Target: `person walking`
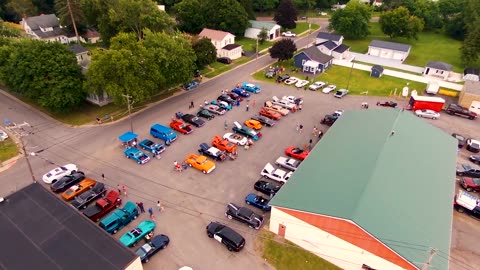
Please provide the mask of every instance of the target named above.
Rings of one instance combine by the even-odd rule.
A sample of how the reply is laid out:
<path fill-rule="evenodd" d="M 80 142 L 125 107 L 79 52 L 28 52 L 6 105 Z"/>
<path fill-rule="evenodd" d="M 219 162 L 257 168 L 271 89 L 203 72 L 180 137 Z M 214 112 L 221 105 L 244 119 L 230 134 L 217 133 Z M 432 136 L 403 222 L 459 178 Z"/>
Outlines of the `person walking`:
<path fill-rule="evenodd" d="M 143 202 L 138 202 L 137 204 L 139 208 L 141 213 L 145 213 L 145 211 L 144 207 Z"/>
<path fill-rule="evenodd" d="M 190 108 L 194 108 L 194 101 L 191 101 L 190 106 Z"/>
<path fill-rule="evenodd" d="M 118 183 L 117 185 L 117 189 L 120 196 L 122 193 L 121 187 Z"/>
<path fill-rule="evenodd" d="M 157 209 L 159 212 L 163 212 L 164 208 L 161 204 L 159 200 L 157 202 Z"/>
<path fill-rule="evenodd" d="M 249 104 L 247 102 L 246 106 L 246 110 L 248 113 L 249 109 Z"/>
<path fill-rule="evenodd" d="M 299 126 L 299 133 L 302 133 L 303 127 L 303 126 L 301 123 Z"/>
<path fill-rule="evenodd" d="M 103 172 L 101 176 L 103 181 L 105 182 L 105 174 L 104 176 Z"/>
<path fill-rule="evenodd" d="M 314 126 L 312 133 L 314 137 L 318 136 L 318 130 L 316 126 Z"/>
<path fill-rule="evenodd" d="M 124 196 L 127 197 L 127 190 L 126 186 L 123 186 L 122 188 Z"/>
<path fill-rule="evenodd" d="M 312 145 L 313 141 L 311 138 L 309 141 L 309 149 L 311 152 L 312 149 Z"/>
<path fill-rule="evenodd" d="M 151 218 L 153 221 L 154 217 L 153 209 L 150 207 L 148 210 L 150 216 L 150 220 Z"/>

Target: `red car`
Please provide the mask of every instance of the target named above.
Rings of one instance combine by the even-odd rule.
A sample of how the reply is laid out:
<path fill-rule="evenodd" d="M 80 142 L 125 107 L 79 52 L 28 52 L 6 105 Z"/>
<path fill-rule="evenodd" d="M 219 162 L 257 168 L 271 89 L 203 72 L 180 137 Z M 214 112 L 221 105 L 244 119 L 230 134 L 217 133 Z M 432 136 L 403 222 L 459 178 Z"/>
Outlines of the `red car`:
<path fill-rule="evenodd" d="M 306 150 L 296 147 L 292 146 L 290 147 L 289 147 L 285 150 L 285 154 L 289 157 L 295 158 L 296 159 L 303 160 L 308 156 L 309 152 L 310 151 Z"/>
<path fill-rule="evenodd" d="M 182 122 L 177 120 L 174 120 L 170 123 L 170 127 L 175 130 L 179 132 L 184 134 L 188 134 L 192 133 L 193 130 L 190 124 L 186 124 Z"/>
<path fill-rule="evenodd" d="M 469 192 L 474 191 L 480 191 L 480 178 L 462 177 L 460 181 L 460 185 L 464 188 Z"/>
<path fill-rule="evenodd" d="M 259 113 L 261 115 L 269 118 L 274 120 L 278 120 L 282 118 L 282 115 L 280 113 L 264 108 L 262 108 Z"/>

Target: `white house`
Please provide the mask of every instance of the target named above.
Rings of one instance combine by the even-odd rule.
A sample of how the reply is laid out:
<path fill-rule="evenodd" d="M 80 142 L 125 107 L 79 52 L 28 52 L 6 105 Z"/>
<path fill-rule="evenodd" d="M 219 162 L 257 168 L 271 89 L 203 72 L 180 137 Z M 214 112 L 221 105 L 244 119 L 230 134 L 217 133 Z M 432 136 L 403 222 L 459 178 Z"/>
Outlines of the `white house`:
<path fill-rule="evenodd" d="M 424 71 L 424 75 L 439 77 L 445 80 L 447 79 L 450 74 L 452 70 L 452 65 L 443 62 L 435 61 L 430 61 L 432 62 L 428 62 L 426 66 Z"/>
<path fill-rule="evenodd" d="M 237 59 L 241 57 L 242 50 L 242 46 L 235 44 L 235 37 L 232 33 L 205 28 L 199 33 L 199 37 L 206 38 L 210 39 L 212 43 L 215 47 L 217 51 L 217 57 L 228 57 L 231 59 Z"/>
<path fill-rule="evenodd" d="M 342 43 L 345 38 L 341 35 L 332 34 L 327 32 L 318 32 L 316 39 L 316 47 L 324 54 L 331 56 L 336 59 L 346 59 L 349 57 L 350 47 Z"/>
<path fill-rule="evenodd" d="M 253 39 L 257 39 L 260 32 L 264 29 L 268 32 L 268 36 L 267 40 L 273 40 L 281 36 L 280 29 L 281 31 L 281 26 L 274 23 L 261 21 L 249 20 L 251 27 L 247 28 L 245 31 L 245 37 Z"/>
<path fill-rule="evenodd" d="M 94 44 L 100 41 L 101 39 L 99 33 L 93 29 L 87 29 L 84 35 L 83 36 L 89 44 Z"/>
<path fill-rule="evenodd" d="M 368 47 L 368 51 L 367 54 L 373 56 L 377 56 L 383 58 L 389 59 L 398 60 L 403 62 L 408 56 L 411 49 L 411 45 L 401 43 L 391 42 L 376 40 L 372 40 Z"/>
<path fill-rule="evenodd" d="M 28 35 L 34 38 L 47 41 L 54 41 L 64 43 L 69 43 L 67 33 L 59 24 L 59 19 L 53 14 L 49 14 L 47 15 L 43 15 L 25 18 L 20 22 L 21 25 L 27 34 Z"/>
<path fill-rule="evenodd" d="M 85 66 L 90 62 L 90 54 L 88 50 L 84 47 L 79 44 L 75 44 L 69 47 L 70 52 L 71 51 L 75 54 L 77 59 L 77 63 L 80 65 Z"/>

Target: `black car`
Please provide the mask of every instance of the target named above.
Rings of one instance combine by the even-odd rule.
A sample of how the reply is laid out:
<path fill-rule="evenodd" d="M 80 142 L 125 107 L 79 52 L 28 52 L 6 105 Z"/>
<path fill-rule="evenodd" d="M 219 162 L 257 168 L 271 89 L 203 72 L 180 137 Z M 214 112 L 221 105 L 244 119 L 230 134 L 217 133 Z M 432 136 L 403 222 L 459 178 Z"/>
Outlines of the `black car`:
<path fill-rule="evenodd" d="M 265 179 L 263 178 L 259 179 L 254 185 L 254 189 L 264 194 L 271 196 L 275 195 L 277 191 L 278 192 L 280 190 L 281 186 L 280 184 L 275 184 L 271 182 L 265 181 Z"/>
<path fill-rule="evenodd" d="M 79 171 L 77 172 L 73 172 L 72 174 L 64 176 L 50 186 L 52 191 L 55 192 L 62 192 L 69 188 L 71 186 L 78 183 L 82 180 L 85 179 L 85 175 L 83 172 Z"/>
<path fill-rule="evenodd" d="M 209 238 L 215 238 L 219 242 L 225 245 L 229 251 L 240 251 L 244 247 L 245 243 L 245 239 L 238 233 L 232 229 L 224 225 L 217 222 L 212 222 L 206 227 L 206 231 Z"/>
<path fill-rule="evenodd" d="M 271 127 L 275 125 L 276 123 L 276 121 L 264 116 L 260 115 L 254 115 L 254 116 L 250 118 L 256 120 L 265 125 L 268 127 Z"/>
<path fill-rule="evenodd" d="M 232 60 L 230 58 L 226 57 L 219 57 L 218 59 L 217 57 L 217 62 L 219 62 L 225 64 L 231 64 L 232 62 Z"/>
<path fill-rule="evenodd" d="M 480 167 L 473 165 L 465 164 L 461 164 L 457 166 L 456 171 L 456 175 L 461 176 L 465 176 L 477 178 L 480 178 Z"/>
<path fill-rule="evenodd" d="M 227 92 L 226 95 L 230 97 L 230 98 L 236 102 L 237 101 L 241 101 L 244 99 L 241 96 L 233 92 Z"/>
<path fill-rule="evenodd" d="M 468 119 L 472 120 L 478 117 L 476 113 L 469 110 L 468 109 L 455 104 L 451 104 L 447 107 L 446 112 L 451 115 L 455 115 L 468 118 Z"/>
<path fill-rule="evenodd" d="M 388 101 L 384 102 L 377 102 L 376 106 L 377 104 L 377 106 L 388 107 L 396 108 L 398 104 L 396 102 L 392 101 Z"/>
<path fill-rule="evenodd" d="M 473 155 L 469 157 L 469 160 L 473 162 L 473 163 L 480 164 L 480 155 Z"/>
<path fill-rule="evenodd" d="M 224 94 L 217 97 L 217 100 L 223 101 L 229 103 L 231 105 L 235 105 L 236 101 L 234 100 L 229 96 L 225 94 Z"/>
<path fill-rule="evenodd" d="M 277 77 L 276 82 L 280 83 L 285 81 L 286 80 L 290 78 L 291 77 L 287 74 L 283 74 L 285 75 L 281 75 Z"/>
<path fill-rule="evenodd" d="M 480 152 L 480 142 L 476 140 L 470 138 L 466 140 L 466 149 L 471 152 L 478 153 Z"/>
<path fill-rule="evenodd" d="M 88 205 L 91 202 L 102 196 L 102 197 L 106 195 L 107 190 L 104 184 L 100 182 L 97 182 L 94 187 L 87 191 L 75 197 L 75 198 L 71 203 L 72 206 L 78 209 L 85 209 Z"/>
<path fill-rule="evenodd" d="M 197 117 L 197 116 L 190 114 L 185 114 L 181 116 L 181 118 L 182 120 L 191 124 L 195 126 L 196 127 L 200 127 L 204 126 L 205 122 Z"/>
<path fill-rule="evenodd" d="M 233 203 L 229 203 L 227 206 L 227 210 L 225 213 L 228 219 L 235 219 L 244 223 L 245 223 L 250 227 L 259 230 L 263 224 L 264 220 L 263 216 L 257 214 L 248 208 L 246 207 L 241 207 Z"/>
<path fill-rule="evenodd" d="M 466 138 L 463 136 L 459 134 L 455 133 L 453 133 L 452 136 L 453 137 L 458 140 L 458 148 L 463 148 L 463 147 L 466 143 Z"/>
<path fill-rule="evenodd" d="M 137 249 L 135 253 L 140 257 L 142 263 L 147 263 L 151 257 L 155 254 L 160 250 L 164 249 L 168 246 L 169 242 L 169 237 L 165 235 L 161 234 L 156 236 L 155 236 L 148 242 L 142 246 Z"/>
<path fill-rule="evenodd" d="M 209 111 L 205 109 L 200 110 L 197 114 L 197 116 L 202 117 L 208 120 L 210 120 L 216 117 L 214 116 L 216 115 L 214 115 Z"/>
<path fill-rule="evenodd" d="M 226 160 L 227 157 L 225 151 L 222 151 L 214 147 L 212 147 L 206 143 L 203 143 L 199 145 L 199 149 L 198 152 L 213 159 L 214 160 L 218 161 L 222 161 Z"/>
<path fill-rule="evenodd" d="M 332 126 L 339 117 L 338 114 L 330 114 L 332 115 L 327 115 L 322 119 L 320 123 L 325 125 Z"/>

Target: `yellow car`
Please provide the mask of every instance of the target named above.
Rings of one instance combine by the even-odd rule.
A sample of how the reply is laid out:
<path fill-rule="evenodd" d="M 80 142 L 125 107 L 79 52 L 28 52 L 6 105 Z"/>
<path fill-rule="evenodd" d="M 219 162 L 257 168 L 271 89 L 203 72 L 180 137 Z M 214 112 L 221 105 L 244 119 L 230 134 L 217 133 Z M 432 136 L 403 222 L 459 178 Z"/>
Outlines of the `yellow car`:
<path fill-rule="evenodd" d="M 211 172 L 216 168 L 215 163 L 207 159 L 207 157 L 203 156 L 204 155 L 199 156 L 195 154 L 190 154 L 186 157 L 185 162 L 190 166 L 196 168 L 196 169 L 201 171 L 205 174 L 207 174 Z"/>
<path fill-rule="evenodd" d="M 92 188 L 97 182 L 97 181 L 92 179 L 86 178 L 77 184 L 72 186 L 61 194 L 61 197 L 66 201 L 68 201 L 72 199 L 76 196 Z"/>
<path fill-rule="evenodd" d="M 245 125 L 250 128 L 256 130 L 260 130 L 262 128 L 262 124 L 258 121 L 257 120 L 249 119 L 244 122 Z"/>

